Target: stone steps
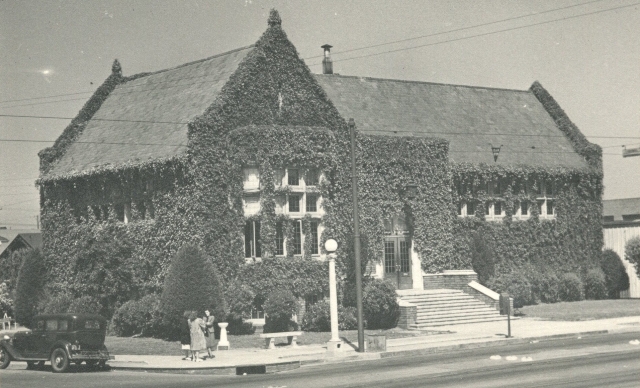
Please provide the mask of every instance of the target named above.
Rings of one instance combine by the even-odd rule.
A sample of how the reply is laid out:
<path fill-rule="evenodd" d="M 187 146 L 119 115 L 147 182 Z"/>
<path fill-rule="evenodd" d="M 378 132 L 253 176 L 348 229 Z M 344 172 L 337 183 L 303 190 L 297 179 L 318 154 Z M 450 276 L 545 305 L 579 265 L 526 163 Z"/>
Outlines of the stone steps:
<path fill-rule="evenodd" d="M 412 290 L 408 292 L 399 293 L 399 296 L 402 300 L 416 305 L 416 320 L 415 324 L 409 327 L 417 329 L 429 327 L 493 321 L 506 320 L 506 316 L 501 316 L 497 310 L 490 306 L 459 290 L 440 289 L 438 290 L 430 290 L 420 291 Z"/>

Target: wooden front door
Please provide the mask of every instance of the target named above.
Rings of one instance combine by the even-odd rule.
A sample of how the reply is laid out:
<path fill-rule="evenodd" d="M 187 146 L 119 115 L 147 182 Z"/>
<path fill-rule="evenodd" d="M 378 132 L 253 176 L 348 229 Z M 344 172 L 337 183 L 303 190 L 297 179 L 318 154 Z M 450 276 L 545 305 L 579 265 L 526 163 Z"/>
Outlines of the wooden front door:
<path fill-rule="evenodd" d="M 385 278 L 396 284 L 397 289 L 409 289 L 413 288 L 413 284 L 411 272 L 411 259 L 410 255 L 411 249 L 411 239 L 407 236 L 394 236 L 390 237 L 385 237 L 384 246 L 384 266 Z"/>

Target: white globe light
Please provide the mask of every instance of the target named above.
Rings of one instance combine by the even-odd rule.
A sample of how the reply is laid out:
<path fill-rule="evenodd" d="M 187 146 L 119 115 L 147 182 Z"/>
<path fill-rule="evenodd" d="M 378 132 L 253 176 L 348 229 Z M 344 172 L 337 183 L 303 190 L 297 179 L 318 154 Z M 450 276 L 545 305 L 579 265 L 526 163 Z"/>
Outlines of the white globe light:
<path fill-rule="evenodd" d="M 338 245 L 335 239 L 327 239 L 325 243 L 325 248 L 328 253 L 332 253 L 336 251 Z"/>

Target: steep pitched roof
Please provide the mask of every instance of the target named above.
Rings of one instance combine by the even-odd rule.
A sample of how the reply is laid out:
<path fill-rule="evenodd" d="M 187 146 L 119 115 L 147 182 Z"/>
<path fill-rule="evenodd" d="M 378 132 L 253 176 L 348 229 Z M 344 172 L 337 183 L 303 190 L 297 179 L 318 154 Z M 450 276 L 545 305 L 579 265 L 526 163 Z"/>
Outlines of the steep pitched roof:
<path fill-rule="evenodd" d="M 526 165 L 554 167 L 586 168 L 588 163 L 574 151 L 572 145 L 559 129 L 551 117 L 532 92 L 489 88 L 335 75 L 316 75 L 317 81 L 344 118 L 354 118 L 358 130 L 368 134 L 408 136 L 430 136 L 444 138 L 450 141 L 449 159 L 456 162 L 482 163 L 504 165 Z M 502 147 L 497 162 L 494 162 L 490 144 Z"/>
<path fill-rule="evenodd" d="M 14 249 L 19 246 L 20 242 L 32 248 L 42 248 L 42 235 L 39 230 L 21 229 L 0 229 L 0 255 L 11 247 Z"/>
<path fill-rule="evenodd" d="M 80 173 L 94 168 L 108 165 L 115 166 L 127 163 L 141 163 L 149 160 L 170 158 L 184 153 L 187 148 L 187 122 L 204 112 L 214 101 L 231 75 L 254 46 L 249 46 L 177 67 L 139 76 L 130 77 L 130 80 L 119 85 L 108 96 L 77 139 L 54 165 L 49 173 L 50 176 Z"/>
<path fill-rule="evenodd" d="M 623 220 L 623 215 L 631 218 L 634 216 L 640 215 L 640 197 L 636 198 L 630 198 L 607 200 L 603 200 L 603 216 L 614 216 L 614 220 L 618 221 Z"/>

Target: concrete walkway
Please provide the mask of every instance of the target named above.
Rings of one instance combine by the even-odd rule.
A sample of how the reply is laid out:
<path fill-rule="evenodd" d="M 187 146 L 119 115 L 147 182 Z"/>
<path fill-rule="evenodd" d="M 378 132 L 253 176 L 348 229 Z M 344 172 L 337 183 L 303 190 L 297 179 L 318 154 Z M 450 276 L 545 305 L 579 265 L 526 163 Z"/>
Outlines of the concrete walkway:
<path fill-rule="evenodd" d="M 261 349 L 237 349 L 215 352 L 215 358 L 196 363 L 173 356 L 150 356 L 116 355 L 109 365 L 116 370 L 174 373 L 203 374 L 237 374 L 268 373 L 299 368 L 300 366 L 325 363 L 334 363 L 441 352 L 489 346 L 496 346 L 512 343 L 522 343 L 541 339 L 570 337 L 606 333 L 637 332 L 640 340 L 640 316 L 575 322 L 557 321 L 545 321 L 528 318 L 511 321 L 512 338 L 506 338 L 507 328 L 507 321 L 477 323 L 448 326 L 434 328 L 423 335 L 387 340 L 387 349 L 383 352 L 357 353 L 352 345 L 345 344 L 340 352 L 328 353 L 325 346 L 321 345 L 298 346 L 294 348 L 280 347 L 271 350 Z M 436 330 L 443 334 L 431 334 Z"/>

